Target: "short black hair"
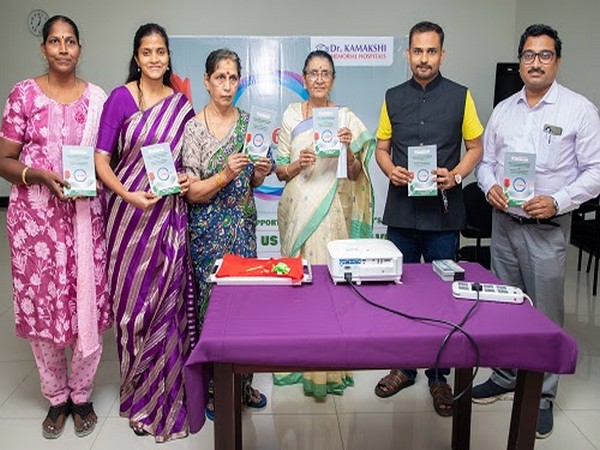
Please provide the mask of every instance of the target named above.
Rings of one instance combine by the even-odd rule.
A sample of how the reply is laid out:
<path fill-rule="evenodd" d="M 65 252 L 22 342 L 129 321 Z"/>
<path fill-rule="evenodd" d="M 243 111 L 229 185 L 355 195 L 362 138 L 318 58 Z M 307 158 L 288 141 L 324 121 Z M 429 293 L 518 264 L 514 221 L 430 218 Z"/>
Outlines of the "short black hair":
<path fill-rule="evenodd" d="M 557 59 L 561 59 L 562 49 L 562 42 L 558 35 L 558 32 L 553 28 L 547 25 L 541 24 L 534 24 L 527 27 L 521 36 L 518 48 L 518 53 L 519 57 L 521 56 L 526 40 L 530 37 L 548 36 L 554 40 L 555 44 L 555 52 Z"/>
<path fill-rule="evenodd" d="M 409 48 L 412 43 L 412 38 L 415 33 L 435 32 L 439 35 L 440 39 L 440 48 L 443 48 L 444 38 L 444 32 L 441 26 L 435 23 L 428 21 L 423 21 L 414 25 L 411 29 L 409 33 Z"/>

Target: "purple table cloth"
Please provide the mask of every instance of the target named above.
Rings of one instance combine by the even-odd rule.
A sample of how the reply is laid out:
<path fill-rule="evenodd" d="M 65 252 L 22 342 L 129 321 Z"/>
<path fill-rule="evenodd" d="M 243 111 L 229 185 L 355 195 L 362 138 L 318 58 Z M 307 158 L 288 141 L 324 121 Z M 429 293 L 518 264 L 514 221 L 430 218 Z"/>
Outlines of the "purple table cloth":
<path fill-rule="evenodd" d="M 296 287 L 280 286 L 215 286 L 211 298 L 200 340 L 186 363 L 185 374 L 189 416 L 192 432 L 197 432 L 204 423 L 204 406 L 207 399 L 206 385 L 210 363 L 218 362 L 275 366 L 379 369 L 393 367 L 432 367 L 442 339 L 450 330 L 449 326 L 413 321 L 370 306 L 362 300 L 345 284 L 333 285 L 326 266 L 313 266 L 313 284 Z M 472 335 L 479 347 L 481 367 L 512 367 L 534 371 L 567 374 L 575 371 L 578 348 L 576 341 L 527 302 L 521 305 L 481 302 L 462 328 Z M 432 270 L 431 264 L 405 264 L 401 286 L 390 283 L 363 284 L 357 288 L 372 301 L 411 315 L 438 318 L 459 323 L 473 303 L 467 300 L 457 300 L 452 296 L 451 283 L 442 281 Z M 474 367 L 475 353 L 465 336 L 456 331 L 442 353 L 440 367 Z M 498 279 L 478 264 L 460 263 L 466 269 L 466 281 L 499 283 Z"/>

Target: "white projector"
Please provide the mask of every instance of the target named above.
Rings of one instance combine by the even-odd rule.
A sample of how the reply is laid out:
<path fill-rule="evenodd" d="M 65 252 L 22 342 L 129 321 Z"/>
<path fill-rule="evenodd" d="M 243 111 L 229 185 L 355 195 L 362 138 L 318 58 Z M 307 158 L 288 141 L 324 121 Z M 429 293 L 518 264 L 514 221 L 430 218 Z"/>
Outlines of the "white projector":
<path fill-rule="evenodd" d="M 347 282 L 347 276 L 351 276 L 351 280 L 357 284 L 367 281 L 393 281 L 398 284 L 401 282 L 402 268 L 402 253 L 391 241 L 380 239 L 348 239 L 331 241 L 327 244 L 328 252 L 328 268 L 334 283 Z"/>

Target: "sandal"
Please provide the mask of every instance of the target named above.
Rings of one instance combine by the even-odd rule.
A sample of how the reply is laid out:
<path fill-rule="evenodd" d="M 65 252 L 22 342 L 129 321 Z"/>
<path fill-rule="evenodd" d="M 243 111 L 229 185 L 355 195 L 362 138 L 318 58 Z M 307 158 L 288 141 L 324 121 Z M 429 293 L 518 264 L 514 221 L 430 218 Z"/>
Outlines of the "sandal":
<path fill-rule="evenodd" d="M 71 405 L 71 412 L 73 417 L 75 434 L 78 437 L 84 437 L 93 432 L 97 423 L 97 416 L 95 413 L 91 402 L 87 402 L 79 404 L 73 403 Z"/>
<path fill-rule="evenodd" d="M 70 405 L 68 401 L 62 404 L 50 407 L 47 415 L 42 424 L 42 433 L 44 438 L 49 439 L 56 439 L 62 434 L 67 418 L 70 413 Z"/>
<path fill-rule="evenodd" d="M 132 420 L 129 420 L 129 425 L 133 432 L 138 436 L 146 436 L 150 434 L 150 433 L 145 430 L 142 424 L 139 423 Z"/>
<path fill-rule="evenodd" d="M 452 390 L 449 384 L 444 382 L 435 382 L 429 387 L 433 400 L 433 405 L 436 412 L 443 417 L 448 417 L 453 415 L 454 409 L 454 399 L 452 394 Z"/>
<path fill-rule="evenodd" d="M 399 369 L 392 369 L 389 374 L 385 376 L 379 381 L 374 390 L 376 395 L 382 398 L 386 398 L 396 394 L 403 389 L 412 385 L 416 382 L 411 379 Z"/>
<path fill-rule="evenodd" d="M 249 407 L 257 409 L 263 408 L 265 407 L 267 403 L 267 399 L 265 395 L 261 393 L 256 389 L 252 388 L 252 394 L 250 400 L 245 404 Z"/>

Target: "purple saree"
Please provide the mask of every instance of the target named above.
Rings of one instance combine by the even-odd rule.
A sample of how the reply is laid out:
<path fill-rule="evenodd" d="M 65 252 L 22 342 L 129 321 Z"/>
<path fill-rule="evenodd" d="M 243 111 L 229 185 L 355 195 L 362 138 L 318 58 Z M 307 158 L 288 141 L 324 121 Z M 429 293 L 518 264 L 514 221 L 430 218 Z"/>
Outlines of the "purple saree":
<path fill-rule="evenodd" d="M 109 293 L 113 301 L 121 376 L 120 399 L 120 415 L 129 418 L 132 424 L 152 434 L 157 443 L 186 436 L 189 431 L 183 380 L 183 366 L 197 338 L 196 329 L 194 288 L 187 242 L 187 208 L 184 198 L 179 196 L 166 196 L 146 212 L 129 205 L 118 196 L 111 193 L 108 197 L 108 212 L 107 229 Z M 131 95 L 124 85 L 113 91 L 105 105 L 101 121 L 97 150 L 113 155 L 114 173 L 129 191 L 150 190 L 141 152 L 143 146 L 166 142 L 170 145 L 177 170 L 181 171 L 181 139 L 186 122 L 193 117 L 192 107 L 183 95 L 176 93 L 144 111 L 139 111 Z"/>

